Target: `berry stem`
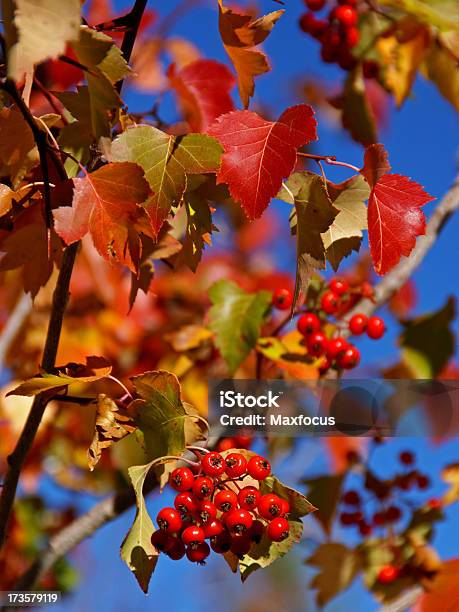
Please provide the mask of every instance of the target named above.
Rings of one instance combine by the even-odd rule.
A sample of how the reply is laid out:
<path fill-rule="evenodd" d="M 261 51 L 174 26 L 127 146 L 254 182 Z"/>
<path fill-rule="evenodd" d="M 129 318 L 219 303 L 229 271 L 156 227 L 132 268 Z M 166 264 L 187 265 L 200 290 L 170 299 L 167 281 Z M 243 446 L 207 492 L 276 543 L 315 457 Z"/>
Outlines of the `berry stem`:
<path fill-rule="evenodd" d="M 191 446 L 186 446 L 186 450 L 190 450 L 195 452 L 195 454 L 202 453 L 206 454 L 207 453 L 212 452 L 207 449 L 203 447 L 194 446 L 190 445 Z"/>

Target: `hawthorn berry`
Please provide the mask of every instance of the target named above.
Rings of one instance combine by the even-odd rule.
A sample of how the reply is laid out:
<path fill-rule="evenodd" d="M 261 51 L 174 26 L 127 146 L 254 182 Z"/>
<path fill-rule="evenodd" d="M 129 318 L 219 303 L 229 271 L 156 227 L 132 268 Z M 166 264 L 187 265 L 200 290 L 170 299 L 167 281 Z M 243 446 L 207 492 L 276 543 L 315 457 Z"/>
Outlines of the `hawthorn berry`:
<path fill-rule="evenodd" d="M 361 313 L 356 313 L 358 314 L 353 315 L 349 321 L 349 328 L 350 332 L 354 335 L 360 335 L 364 333 L 367 327 L 368 318 L 365 314 Z"/>
<path fill-rule="evenodd" d="M 260 456 L 253 456 L 249 461 L 247 466 L 247 470 L 249 475 L 256 480 L 261 481 L 265 479 L 270 475 L 271 471 L 271 467 L 269 462 L 264 458 Z"/>
<path fill-rule="evenodd" d="M 345 29 L 344 35 L 345 43 L 348 48 L 352 48 L 356 46 L 358 43 L 360 39 L 360 33 L 357 27 L 349 27 Z"/>
<path fill-rule="evenodd" d="M 220 535 L 224 530 L 224 526 L 221 520 L 217 519 L 213 519 L 207 523 L 203 526 L 204 533 L 206 538 L 210 538 Z"/>
<path fill-rule="evenodd" d="M 395 581 L 398 577 L 400 572 L 398 568 L 391 564 L 389 564 L 382 567 L 378 573 L 377 578 L 380 583 L 385 584 L 389 584 Z"/>
<path fill-rule="evenodd" d="M 282 505 L 279 497 L 274 494 L 270 493 L 261 496 L 258 502 L 258 510 L 261 516 L 266 519 L 270 520 L 276 517 L 279 517 L 282 513 Z"/>
<path fill-rule="evenodd" d="M 173 560 L 180 560 L 185 554 L 185 547 L 182 541 L 178 538 L 172 538 L 173 542 L 170 548 L 166 552 L 167 556 Z"/>
<path fill-rule="evenodd" d="M 346 28 L 356 26 L 358 19 L 357 11 L 351 6 L 347 4 L 339 6 L 333 10 L 331 17 L 342 25 Z"/>
<path fill-rule="evenodd" d="M 201 543 L 194 547 L 188 547 L 186 550 L 186 555 L 188 559 L 192 562 L 196 562 L 200 564 L 204 564 L 204 560 L 208 557 L 210 553 L 210 549 L 209 545 L 205 542 L 201 542 Z"/>
<path fill-rule="evenodd" d="M 321 11 L 324 7 L 326 3 L 326 0 L 303 0 L 305 1 L 305 5 L 312 11 Z"/>
<path fill-rule="evenodd" d="M 210 452 L 205 454 L 201 461 L 201 465 L 203 472 L 209 476 L 214 476 L 212 477 L 220 476 L 225 470 L 225 462 L 221 454 L 215 451 Z"/>
<path fill-rule="evenodd" d="M 177 511 L 181 514 L 183 520 L 183 516 L 190 516 L 197 512 L 199 507 L 199 501 L 189 492 L 183 492 L 178 494 L 175 498 L 174 505 Z"/>
<path fill-rule="evenodd" d="M 359 525 L 359 531 L 361 535 L 365 537 L 371 535 L 372 531 L 372 526 L 364 522 L 361 522 Z"/>
<path fill-rule="evenodd" d="M 309 354 L 315 357 L 319 357 L 323 356 L 327 352 L 328 346 L 328 340 L 324 333 L 320 332 L 315 332 L 308 337 L 307 342 L 307 348 Z"/>
<path fill-rule="evenodd" d="M 328 27 L 328 23 L 322 19 L 318 19 L 311 11 L 302 15 L 300 19 L 299 23 L 301 30 L 315 38 L 318 38 L 323 35 L 326 31 Z"/>
<path fill-rule="evenodd" d="M 224 514 L 224 519 L 226 526 L 231 533 L 235 534 L 239 534 L 251 528 L 253 521 L 252 515 L 249 511 L 242 509 L 233 509 Z"/>
<path fill-rule="evenodd" d="M 385 525 L 386 521 L 386 516 L 384 512 L 380 511 L 377 511 L 373 516 L 373 524 L 377 526 Z"/>
<path fill-rule="evenodd" d="M 357 0 L 337 0 L 337 4 L 340 5 L 347 5 L 355 7 L 357 3 Z"/>
<path fill-rule="evenodd" d="M 257 506 L 259 500 L 261 496 L 260 491 L 256 488 L 252 486 L 247 486 L 242 489 L 238 494 L 237 498 L 241 508 L 247 510 L 254 510 Z"/>
<path fill-rule="evenodd" d="M 281 512 L 280 516 L 285 516 L 289 514 L 290 510 L 290 506 L 289 502 L 285 499 L 283 498 L 279 498 L 281 503 Z"/>
<path fill-rule="evenodd" d="M 399 455 L 399 459 L 401 463 L 408 466 L 413 464 L 415 460 L 414 454 L 410 451 L 401 451 Z"/>
<path fill-rule="evenodd" d="M 290 528 L 289 523 L 286 519 L 282 517 L 278 517 L 270 521 L 267 528 L 267 534 L 270 539 L 275 542 L 279 542 L 283 540 L 288 537 Z"/>
<path fill-rule="evenodd" d="M 214 502 L 218 510 L 224 512 L 228 512 L 236 507 L 238 502 L 238 498 L 237 494 L 233 491 L 228 489 L 223 489 L 216 494 L 214 498 Z"/>
<path fill-rule="evenodd" d="M 380 339 L 383 335 L 385 331 L 385 325 L 383 319 L 377 316 L 373 316 L 368 319 L 367 327 L 366 332 L 369 338 L 374 339 Z"/>
<path fill-rule="evenodd" d="M 171 474 L 170 473 L 169 483 L 172 488 L 177 491 L 182 492 L 188 491 L 192 488 L 194 480 L 194 475 L 192 471 L 187 467 L 181 467 L 173 470 Z"/>
<path fill-rule="evenodd" d="M 207 500 L 203 500 L 200 504 L 199 509 L 197 514 L 198 514 L 199 519 L 203 524 L 207 524 L 215 519 L 217 515 L 217 508 L 215 504 L 211 501 Z"/>
<path fill-rule="evenodd" d="M 331 315 L 336 313 L 339 308 L 340 304 L 340 300 L 339 296 L 332 291 L 328 290 L 324 292 L 321 298 L 321 308 L 326 314 Z"/>
<path fill-rule="evenodd" d="M 214 484 L 211 478 L 204 476 L 200 476 L 195 479 L 192 489 L 194 496 L 200 500 L 210 498 L 214 490 Z"/>
<path fill-rule="evenodd" d="M 337 359 L 337 363 L 340 368 L 347 369 L 351 369 L 355 367 L 359 364 L 360 360 L 360 351 L 354 346 L 350 345 L 346 350 L 339 354 Z"/>
<path fill-rule="evenodd" d="M 235 439 L 236 438 L 229 437 L 227 438 L 223 438 L 218 442 L 217 449 L 220 453 L 221 452 L 235 448 L 239 447 Z"/>
<path fill-rule="evenodd" d="M 314 313 L 310 312 L 306 312 L 299 317 L 297 321 L 297 329 L 302 335 L 307 336 L 315 332 L 320 331 L 321 327 L 321 322 L 318 316 Z"/>
<path fill-rule="evenodd" d="M 168 533 L 177 533 L 182 527 L 182 520 L 178 511 L 174 508 L 169 507 L 165 507 L 159 511 L 156 518 L 158 526 L 160 527 L 160 529 Z"/>
<path fill-rule="evenodd" d="M 327 348 L 327 357 L 332 361 L 336 359 L 341 352 L 345 351 L 348 346 L 348 342 L 343 338 L 338 336 L 338 337 L 332 339 L 328 341 Z"/>
<path fill-rule="evenodd" d="M 293 296 L 292 292 L 288 289 L 284 288 L 281 288 L 276 290 L 273 294 L 272 301 L 272 305 L 279 310 L 289 310 L 293 302 Z"/>
<path fill-rule="evenodd" d="M 175 538 L 171 534 L 159 529 L 152 534 L 151 538 L 151 542 L 154 547 L 158 550 L 162 552 L 167 552 L 171 549 L 174 544 Z"/>
<path fill-rule="evenodd" d="M 265 525 L 259 520 L 255 520 L 252 525 L 251 529 L 250 530 L 250 538 L 253 542 L 258 543 L 260 542 L 265 532 Z"/>
<path fill-rule="evenodd" d="M 377 78 L 379 74 L 379 65 L 376 61 L 372 60 L 365 60 L 362 64 L 362 68 L 363 74 L 366 79 L 370 79 Z"/>
<path fill-rule="evenodd" d="M 349 289 L 349 285 L 348 282 L 342 279 L 337 278 L 333 278 L 328 285 L 330 290 L 336 295 L 341 296 L 345 294 Z"/>
<path fill-rule="evenodd" d="M 389 506 L 386 511 L 385 513 L 386 521 L 392 523 L 392 522 L 396 522 L 401 518 L 402 514 L 401 509 L 397 506 Z"/>
<path fill-rule="evenodd" d="M 238 453 L 231 453 L 226 457 L 225 464 L 225 470 L 227 475 L 231 478 L 238 478 L 246 474 L 247 466 L 247 460 L 242 454 Z"/>
<path fill-rule="evenodd" d="M 252 541 L 250 537 L 244 533 L 245 534 L 233 535 L 230 548 L 232 553 L 239 557 L 241 557 L 248 553 L 252 545 Z"/>
<path fill-rule="evenodd" d="M 184 529 L 184 530 L 181 536 L 182 541 L 185 545 L 190 547 L 194 547 L 203 542 L 205 538 L 205 534 L 204 530 L 200 527 L 195 525 L 193 525 Z"/>
<path fill-rule="evenodd" d="M 247 435 L 242 434 L 235 436 L 234 440 L 235 440 L 236 444 L 235 448 L 244 449 L 249 449 L 252 443 L 253 439 L 252 435 Z"/>
<path fill-rule="evenodd" d="M 210 543 L 212 550 L 217 553 L 221 554 L 229 551 L 231 547 L 232 538 L 228 531 L 222 531 L 221 533 L 211 538 Z"/>
<path fill-rule="evenodd" d="M 343 503 L 350 505 L 356 506 L 360 505 L 361 501 L 361 500 L 360 496 L 358 492 L 354 490 L 349 490 L 343 494 L 342 499 Z"/>
<path fill-rule="evenodd" d="M 352 513 L 346 512 L 342 512 L 339 517 L 340 522 L 343 526 L 347 526 L 353 524 L 354 522 L 354 518 Z"/>
<path fill-rule="evenodd" d="M 423 489 L 427 489 L 430 485 L 430 479 L 425 475 L 422 474 L 417 476 L 416 481 L 418 488 Z"/>
<path fill-rule="evenodd" d="M 441 499 L 437 498 L 432 498 L 428 500 L 427 505 L 430 509 L 438 510 L 442 508 L 443 505 Z"/>

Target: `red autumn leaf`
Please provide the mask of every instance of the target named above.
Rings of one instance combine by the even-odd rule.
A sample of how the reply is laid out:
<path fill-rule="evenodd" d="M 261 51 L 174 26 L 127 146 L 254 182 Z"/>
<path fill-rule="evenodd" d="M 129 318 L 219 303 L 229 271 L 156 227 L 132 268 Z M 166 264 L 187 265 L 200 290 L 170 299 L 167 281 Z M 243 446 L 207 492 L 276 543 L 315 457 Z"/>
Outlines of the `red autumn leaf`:
<path fill-rule="evenodd" d="M 393 268 L 399 261 L 402 255 L 409 256 L 415 245 L 417 236 L 425 234 L 425 217 L 420 208 L 434 198 L 425 191 L 422 186 L 405 176 L 396 174 L 388 174 L 390 167 L 384 147 L 379 143 L 366 148 L 364 163 L 361 173 L 370 185 L 371 191 L 368 203 L 368 230 L 371 254 L 375 270 L 378 274 L 383 275 Z"/>
<path fill-rule="evenodd" d="M 150 194 L 150 188 L 144 177 L 142 169 L 135 162 L 110 163 L 83 178 L 74 178 L 74 191 L 72 207 L 65 206 L 53 211 L 56 231 L 68 245 L 80 239 L 89 231 L 92 236 L 95 247 L 104 258 L 110 261 L 115 260 L 127 266 L 133 271 L 137 271 L 141 253 L 140 232 L 153 237 L 150 220 L 145 210 L 140 206 Z"/>
<path fill-rule="evenodd" d="M 180 105 L 192 131 L 197 132 L 204 131 L 221 115 L 232 111 L 234 106 L 230 93 L 236 82 L 235 77 L 225 65 L 213 60 L 196 60 L 176 72 L 174 64 L 170 66 L 167 73 L 171 83 L 177 94 Z"/>
<path fill-rule="evenodd" d="M 298 105 L 287 109 L 276 122 L 266 121 L 252 111 L 235 111 L 222 116 L 209 128 L 208 133 L 218 139 L 224 148 L 221 166 L 217 176 L 217 182 L 227 184 L 233 198 L 241 203 L 247 215 L 251 220 L 260 217 L 272 198 L 278 193 L 283 179 L 289 176 L 294 169 L 296 162 L 297 148 L 317 139 L 316 122 L 312 108 L 306 105 Z"/>

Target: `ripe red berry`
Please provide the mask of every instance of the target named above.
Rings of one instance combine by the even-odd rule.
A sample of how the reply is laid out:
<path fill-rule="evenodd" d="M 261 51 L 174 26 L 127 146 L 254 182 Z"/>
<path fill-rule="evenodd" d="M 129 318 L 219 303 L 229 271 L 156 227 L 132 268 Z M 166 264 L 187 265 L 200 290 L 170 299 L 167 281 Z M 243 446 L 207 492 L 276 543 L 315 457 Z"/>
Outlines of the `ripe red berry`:
<path fill-rule="evenodd" d="M 224 526 L 222 522 L 218 519 L 214 519 L 204 525 L 203 527 L 206 538 L 211 538 L 217 536 L 224 531 Z"/>
<path fill-rule="evenodd" d="M 222 531 L 219 535 L 211 537 L 211 547 L 214 552 L 221 554 L 229 551 L 231 547 L 232 538 L 228 531 Z"/>
<path fill-rule="evenodd" d="M 158 550 L 162 552 L 168 552 L 174 544 L 175 538 L 171 534 L 164 531 L 160 529 L 154 532 L 151 537 L 151 541 L 154 547 Z"/>
<path fill-rule="evenodd" d="M 353 514 L 348 512 L 342 512 L 339 517 L 340 522 L 343 526 L 347 526 L 353 524 L 354 522 Z"/>
<path fill-rule="evenodd" d="M 270 520 L 276 517 L 279 517 L 282 513 L 282 504 L 280 498 L 274 494 L 270 493 L 261 496 L 258 502 L 258 510 L 261 516 L 266 519 Z"/>
<path fill-rule="evenodd" d="M 365 314 L 361 313 L 356 313 L 358 314 L 353 315 L 349 321 L 349 329 L 352 334 L 356 335 L 360 335 L 364 333 L 367 328 L 368 318 Z"/>
<path fill-rule="evenodd" d="M 332 63 L 336 62 L 339 58 L 339 54 L 337 48 L 333 46 L 328 42 L 324 42 L 320 52 L 321 58 L 325 63 Z"/>
<path fill-rule="evenodd" d="M 326 0 L 304 0 L 306 6 L 312 11 L 319 11 L 323 9 L 326 3 Z"/>
<path fill-rule="evenodd" d="M 397 506 L 389 506 L 386 511 L 385 513 L 386 519 L 386 521 L 392 523 L 392 522 L 396 522 L 401 518 L 402 514 L 401 509 Z"/>
<path fill-rule="evenodd" d="M 238 494 L 238 501 L 241 508 L 247 510 L 253 510 L 257 507 L 258 503 L 261 496 L 260 491 L 256 488 L 252 486 L 247 486 L 242 489 Z"/>
<path fill-rule="evenodd" d="M 253 521 L 252 516 L 249 511 L 242 509 L 233 509 L 226 513 L 225 512 L 224 519 L 225 523 L 229 531 L 234 534 L 239 534 L 251 528 Z"/>
<path fill-rule="evenodd" d="M 279 542 L 283 540 L 288 537 L 290 528 L 289 523 L 286 519 L 282 517 L 278 517 L 270 521 L 267 528 L 267 534 L 270 539 L 275 542 Z"/>
<path fill-rule="evenodd" d="M 432 498 L 428 500 L 427 505 L 430 509 L 438 510 L 442 508 L 443 505 L 441 499 L 436 498 Z"/>
<path fill-rule="evenodd" d="M 229 437 L 227 438 L 223 438 L 218 442 L 217 449 L 220 453 L 221 452 L 232 449 L 238 447 L 238 443 L 237 445 L 235 438 Z"/>
<path fill-rule="evenodd" d="M 210 476 L 220 476 L 225 470 L 225 462 L 221 454 L 215 451 L 211 451 L 213 452 L 206 453 L 201 460 L 201 466 L 204 473 Z"/>
<path fill-rule="evenodd" d="M 384 321 L 379 317 L 375 316 L 369 318 L 366 331 L 369 338 L 374 339 L 378 339 L 382 337 L 385 331 L 385 326 Z"/>
<path fill-rule="evenodd" d="M 279 498 L 281 503 L 281 512 L 280 516 L 285 516 L 289 514 L 290 510 L 290 506 L 289 502 L 285 499 L 283 498 Z"/>
<path fill-rule="evenodd" d="M 215 504 L 211 501 L 207 500 L 203 500 L 200 504 L 198 512 L 198 516 L 200 521 L 204 524 L 208 523 L 215 519 L 217 515 L 217 508 Z"/>
<path fill-rule="evenodd" d="M 259 543 L 261 540 L 265 532 L 265 525 L 259 520 L 255 520 L 253 523 L 249 533 L 250 539 L 254 542 Z"/>
<path fill-rule="evenodd" d="M 190 546 L 192 547 L 197 545 L 204 541 L 205 537 L 204 531 L 200 526 L 193 525 L 193 526 L 186 527 L 181 536 L 182 541 L 186 546 Z"/>
<path fill-rule="evenodd" d="M 336 337 L 328 341 L 327 350 L 327 357 L 332 361 L 337 358 L 339 354 L 346 350 L 348 346 L 348 342 L 344 338 L 340 337 Z"/>
<path fill-rule="evenodd" d="M 309 34 L 315 38 L 320 38 L 328 28 L 328 24 L 325 20 L 317 18 L 311 11 L 302 15 L 299 22 L 300 27 L 303 32 Z"/>
<path fill-rule="evenodd" d="M 272 301 L 272 305 L 276 308 L 280 310 L 289 310 L 293 302 L 293 295 L 291 291 L 285 288 L 281 288 L 276 290 L 273 294 Z"/>
<path fill-rule="evenodd" d="M 401 463 L 408 466 L 413 464 L 415 460 L 414 454 L 410 451 L 401 451 L 399 455 L 399 459 Z"/>
<path fill-rule="evenodd" d="M 344 34 L 345 43 L 348 48 L 352 48 L 356 46 L 358 43 L 360 39 L 360 33 L 357 27 L 349 27 L 345 29 Z"/>
<path fill-rule="evenodd" d="M 247 470 L 249 475 L 256 480 L 260 481 L 266 479 L 270 475 L 271 471 L 271 467 L 269 462 L 264 458 L 260 456 L 253 456 L 249 461 L 247 466 Z"/>
<path fill-rule="evenodd" d="M 342 279 L 337 278 L 333 278 L 328 285 L 330 290 L 334 293 L 339 296 L 341 296 L 347 292 L 349 288 L 349 286 L 348 282 Z"/>
<path fill-rule="evenodd" d="M 425 489 L 429 487 L 430 483 L 430 479 L 425 475 L 418 475 L 416 480 L 417 484 L 417 486 L 421 489 Z"/>
<path fill-rule="evenodd" d="M 196 562 L 203 565 L 205 559 L 209 556 L 210 552 L 210 547 L 205 541 L 194 547 L 188 547 L 186 550 L 186 555 L 188 559 L 192 562 Z"/>
<path fill-rule="evenodd" d="M 371 535 L 372 531 L 372 526 L 364 522 L 361 522 L 359 525 L 359 531 L 361 535 L 365 537 Z"/>
<path fill-rule="evenodd" d="M 244 533 L 239 535 L 233 535 L 230 549 L 232 553 L 239 557 L 241 557 L 248 553 L 252 545 L 252 541 L 250 537 Z"/>
<path fill-rule="evenodd" d="M 339 296 L 329 290 L 322 295 L 321 300 L 321 308 L 326 314 L 330 315 L 336 313 L 339 308 L 340 304 L 340 300 Z"/>
<path fill-rule="evenodd" d="M 340 67 L 344 70 L 349 71 L 354 69 L 357 64 L 357 60 L 354 57 L 348 50 L 349 49 L 344 48 L 341 53 L 339 59 L 338 63 Z"/>
<path fill-rule="evenodd" d="M 250 435 L 245 435 L 241 434 L 243 435 L 238 435 L 234 437 L 236 444 L 235 448 L 243 449 L 247 449 L 251 446 L 253 439 L 254 438 Z"/>
<path fill-rule="evenodd" d="M 236 507 L 238 502 L 238 497 L 236 493 L 231 490 L 225 489 L 220 491 L 216 494 L 214 498 L 214 502 L 218 510 L 224 512 L 228 512 Z"/>
<path fill-rule="evenodd" d="M 337 365 L 341 368 L 346 369 L 350 369 L 354 368 L 359 364 L 360 360 L 360 352 L 355 346 L 351 345 L 337 357 Z"/>
<path fill-rule="evenodd" d="M 339 6 L 333 10 L 332 18 L 340 23 L 343 27 L 352 27 L 356 25 L 358 20 L 358 15 L 356 10 L 352 7 L 347 4 Z"/>
<path fill-rule="evenodd" d="M 188 491 L 192 488 L 194 480 L 194 475 L 192 471 L 187 467 L 181 467 L 173 470 L 173 471 L 170 475 L 169 482 L 170 486 L 175 490 L 181 492 Z"/>
<path fill-rule="evenodd" d="M 226 457 L 225 464 L 225 470 L 227 475 L 231 478 L 238 478 L 246 474 L 247 466 L 247 460 L 242 454 L 238 453 L 231 453 Z"/>
<path fill-rule="evenodd" d="M 194 482 L 192 490 L 195 497 L 201 500 L 211 497 L 214 489 L 214 485 L 212 479 L 206 476 L 202 476 L 196 478 Z"/>
<path fill-rule="evenodd" d="M 365 60 L 362 64 L 362 69 L 364 77 L 367 79 L 377 78 L 379 74 L 379 65 L 376 61 L 372 60 Z"/>
<path fill-rule="evenodd" d="M 354 490 L 349 490 L 343 494 L 342 499 L 343 503 L 350 505 L 358 506 L 361 502 L 361 500 L 360 496 L 358 492 Z"/>
<path fill-rule="evenodd" d="M 190 492 L 184 492 L 177 495 L 174 501 L 174 505 L 177 511 L 181 514 L 182 518 L 185 516 L 190 516 L 194 514 L 198 510 L 199 506 L 199 502 Z"/>
<path fill-rule="evenodd" d="M 379 526 L 384 525 L 386 522 L 386 517 L 384 512 L 379 512 L 378 510 L 373 516 L 373 523 L 374 525 Z"/>
<path fill-rule="evenodd" d="M 318 357 L 325 355 L 327 351 L 328 347 L 328 340 L 324 333 L 320 332 L 315 332 L 308 337 L 307 342 L 307 346 L 308 352 L 311 356 Z"/>
<path fill-rule="evenodd" d="M 395 581 L 398 577 L 400 572 L 398 568 L 391 564 L 389 564 L 382 567 L 378 573 L 377 579 L 380 583 L 385 584 L 389 584 Z"/>
<path fill-rule="evenodd" d="M 173 560 L 180 560 L 185 554 L 185 547 L 182 541 L 178 538 L 173 538 L 173 542 L 170 548 L 166 552 L 169 558 Z"/>
<path fill-rule="evenodd" d="M 307 336 L 315 332 L 320 331 L 321 327 L 321 322 L 318 316 L 314 313 L 310 312 L 306 312 L 299 317 L 297 321 L 297 329 L 302 335 Z"/>
<path fill-rule="evenodd" d="M 160 527 L 160 529 L 168 533 L 175 533 L 179 531 L 182 527 L 182 520 L 178 511 L 174 508 L 166 507 L 161 509 L 156 518 L 158 526 Z"/>

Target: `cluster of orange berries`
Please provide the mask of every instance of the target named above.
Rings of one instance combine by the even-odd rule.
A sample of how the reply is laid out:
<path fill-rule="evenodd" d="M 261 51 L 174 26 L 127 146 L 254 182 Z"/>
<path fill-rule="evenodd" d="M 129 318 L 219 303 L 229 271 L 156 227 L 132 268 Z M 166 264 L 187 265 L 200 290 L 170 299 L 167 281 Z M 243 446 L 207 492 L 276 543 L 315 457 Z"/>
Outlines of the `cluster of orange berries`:
<path fill-rule="evenodd" d="M 211 551 L 222 554 L 229 551 L 241 558 L 248 553 L 253 543 L 259 543 L 264 536 L 277 543 L 288 537 L 290 528 L 287 518 L 290 508 L 288 501 L 272 493 L 262 494 L 257 487 L 240 484 L 247 476 L 259 482 L 265 480 L 271 473 L 270 463 L 262 456 L 254 455 L 248 461 L 243 454 L 236 451 L 224 456 L 216 451 L 207 451 L 200 459 L 198 474 L 188 467 L 177 467 L 170 475 L 169 484 L 177 493 L 173 506 L 161 509 L 156 518 L 159 529 L 152 535 L 152 545 L 175 561 L 185 556 L 191 561 L 203 564 Z"/>
<path fill-rule="evenodd" d="M 333 278 L 329 283 L 327 288 L 321 294 L 313 310 L 309 310 L 300 314 L 297 320 L 297 329 L 304 336 L 308 354 L 314 358 L 324 357 L 323 363 L 320 367 L 320 373 L 325 374 L 331 368 L 338 370 L 355 368 L 360 362 L 360 351 L 342 335 L 336 335 L 329 339 L 323 331 L 323 324 L 327 322 L 332 315 L 339 323 L 355 302 L 356 295 L 359 300 L 362 296 L 371 297 L 372 289 L 366 284 L 357 289 L 351 288 L 345 279 Z M 366 334 L 369 338 L 377 340 L 381 338 L 385 331 L 385 325 L 383 319 L 377 316 L 368 317 L 362 313 L 355 313 L 346 323 L 348 332 L 355 336 Z M 273 306 L 281 310 L 291 309 L 293 298 L 292 294 L 288 289 L 282 288 L 274 292 L 272 301 Z"/>

